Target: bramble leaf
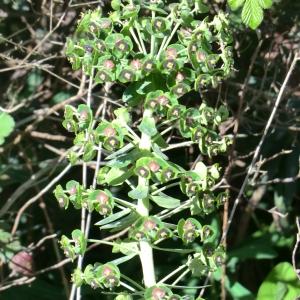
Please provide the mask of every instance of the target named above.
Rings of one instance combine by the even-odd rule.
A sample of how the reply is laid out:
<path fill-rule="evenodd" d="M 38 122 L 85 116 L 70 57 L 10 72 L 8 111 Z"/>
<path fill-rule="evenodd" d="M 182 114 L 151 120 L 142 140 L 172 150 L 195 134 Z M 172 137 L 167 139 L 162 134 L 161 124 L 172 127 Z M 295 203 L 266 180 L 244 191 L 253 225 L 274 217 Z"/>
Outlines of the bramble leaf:
<path fill-rule="evenodd" d="M 273 2 L 273 0 L 228 0 L 228 3 L 231 9 L 234 11 L 243 6 L 242 13 L 242 15 L 241 15 L 243 23 L 249 27 L 254 30 L 260 25 L 263 19 L 263 9 L 268 9 L 272 6 Z"/>

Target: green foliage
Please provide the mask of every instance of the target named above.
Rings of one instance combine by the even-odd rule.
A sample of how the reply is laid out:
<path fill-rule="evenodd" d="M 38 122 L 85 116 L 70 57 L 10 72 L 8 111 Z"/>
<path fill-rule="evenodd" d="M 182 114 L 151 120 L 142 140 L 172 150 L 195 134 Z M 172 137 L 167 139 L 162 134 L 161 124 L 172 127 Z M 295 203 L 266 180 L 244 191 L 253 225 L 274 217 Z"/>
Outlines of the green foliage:
<path fill-rule="evenodd" d="M 252 29 L 256 29 L 261 23 L 263 20 L 263 11 L 264 9 L 268 9 L 272 6 L 273 2 L 273 0 L 228 0 L 229 5 L 232 10 L 236 10 L 242 7 L 242 15 L 241 15 L 243 23 Z"/>
<path fill-rule="evenodd" d="M 258 292 L 257 299 L 260 300 L 270 300 L 274 299 L 279 300 L 283 300 L 296 299 L 300 294 L 300 285 L 299 280 L 296 275 L 292 265 L 287 262 L 282 262 L 277 264 L 268 275 L 260 287 Z"/>
<path fill-rule="evenodd" d="M 0 112 L 0 125 L 1 123 L 0 130 L 0 144 L 1 146 L 4 142 L 6 137 L 8 137 L 12 132 L 14 128 L 15 124 L 14 119 L 8 114 L 4 112 Z"/>

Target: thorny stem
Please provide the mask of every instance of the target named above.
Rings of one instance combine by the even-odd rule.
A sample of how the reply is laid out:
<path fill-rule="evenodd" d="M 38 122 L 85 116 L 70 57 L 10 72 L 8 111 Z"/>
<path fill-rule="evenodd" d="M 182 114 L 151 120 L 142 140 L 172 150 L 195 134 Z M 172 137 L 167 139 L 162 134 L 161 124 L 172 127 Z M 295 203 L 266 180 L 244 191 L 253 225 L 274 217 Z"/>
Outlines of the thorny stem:
<path fill-rule="evenodd" d="M 153 255 L 153 251 L 151 245 L 146 241 L 140 241 L 139 245 L 140 247 L 140 258 L 142 266 L 144 283 L 145 287 L 150 287 L 156 284 L 154 266 Z M 137 212 L 142 216 L 149 216 L 149 199 L 147 198 L 138 200 L 137 208 Z M 150 150 L 151 148 L 151 137 L 144 133 L 142 133 L 141 139 L 139 145 L 139 149 Z M 140 176 L 139 175 L 138 182 L 138 186 L 146 186 L 149 192 L 149 180 Z M 152 116 L 152 112 L 150 110 L 146 109 L 143 114 L 143 118 Z"/>

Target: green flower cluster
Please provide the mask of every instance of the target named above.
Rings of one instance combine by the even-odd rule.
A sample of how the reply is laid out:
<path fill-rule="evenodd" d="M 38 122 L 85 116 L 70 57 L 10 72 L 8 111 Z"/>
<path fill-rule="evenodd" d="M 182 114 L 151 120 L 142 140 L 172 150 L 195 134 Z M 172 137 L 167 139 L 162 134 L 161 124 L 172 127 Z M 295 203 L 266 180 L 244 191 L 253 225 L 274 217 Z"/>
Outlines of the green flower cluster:
<path fill-rule="evenodd" d="M 219 82 L 230 75 L 233 70 L 232 50 L 230 45 L 232 41 L 226 16 L 221 11 L 212 19 L 203 16 L 210 10 L 201 0 L 184 0 L 172 3 L 160 0 L 138 1 L 134 0 L 128 1 L 112 0 L 111 4 L 113 11 L 106 16 L 100 9 L 84 13 L 79 22 L 74 38 L 67 40 L 66 54 L 74 70 L 82 69 L 96 84 L 111 82 L 118 85 L 123 92 L 123 107 L 115 110 L 110 120 L 96 117 L 88 105 L 82 104 L 77 107 L 66 106 L 63 125 L 68 131 L 75 134 L 74 144 L 67 157 L 73 165 L 80 161 L 89 162 L 93 160 L 100 148 L 105 157 L 104 164 L 97 172 L 96 180 L 101 189 L 85 187 L 74 180 L 67 183 L 65 189 L 59 184 L 53 193 L 61 206 L 67 208 L 70 202 L 78 209 L 98 212 L 105 217 L 97 223 L 101 230 L 108 229 L 119 231 L 129 227 L 128 238 L 112 243 L 115 251 L 125 254 L 124 261 L 137 254 L 142 243 L 154 248 L 166 238 L 182 242 L 183 246 L 192 249 L 178 249 L 184 253 L 194 253 L 188 257 L 187 266 L 194 275 L 202 276 L 217 269 L 225 260 L 224 249 L 218 245 L 217 229 L 210 225 L 203 225 L 195 218 L 180 219 L 177 224 L 166 223 L 163 219 L 189 208 L 192 215 L 202 217 L 215 211 L 229 196 L 223 192 L 215 192 L 220 177 L 221 167 L 217 164 L 207 166 L 200 160 L 191 171 L 171 161 L 165 153 L 171 148 L 164 135 L 172 129 L 191 145 L 197 145 L 202 155 L 212 157 L 225 152 L 231 142 L 229 137 L 219 133 L 219 126 L 228 119 L 229 113 L 224 104 L 214 108 L 207 105 L 204 100 L 198 107 L 191 107 L 185 103 L 186 95 L 190 97 L 196 92 L 202 92 L 209 86 L 216 87 Z M 73 275 L 73 281 L 78 286 L 85 283 L 94 288 L 113 288 L 120 284 L 120 272 L 114 263 L 102 265 L 88 265 L 84 271 L 76 269 Z M 61 245 L 66 255 L 72 258 L 85 253 L 88 240 L 85 233 L 75 229 L 72 234 L 72 239 L 62 236 Z M 141 295 L 146 299 L 182 299 L 163 284 L 151 287 L 147 286 Z M 127 199 L 119 199 L 115 194 L 115 186 L 130 188 Z M 169 187 L 179 187 L 176 198 L 169 196 L 166 191 Z M 151 216 L 151 207 L 165 209 Z M 131 295 L 121 294 L 116 299 L 131 299 Z M 142 112 L 143 116 L 137 126 L 136 115 Z"/>

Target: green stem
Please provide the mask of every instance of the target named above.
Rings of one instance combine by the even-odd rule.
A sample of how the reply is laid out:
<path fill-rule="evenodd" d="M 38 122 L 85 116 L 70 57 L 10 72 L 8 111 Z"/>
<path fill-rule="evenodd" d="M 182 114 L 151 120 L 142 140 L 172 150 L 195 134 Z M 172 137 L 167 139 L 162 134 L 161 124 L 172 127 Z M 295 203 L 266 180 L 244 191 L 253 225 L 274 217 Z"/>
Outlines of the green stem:
<path fill-rule="evenodd" d="M 139 245 L 140 247 L 140 258 L 142 266 L 144 283 L 145 287 L 150 287 L 156 284 L 155 276 L 154 264 L 153 255 L 153 251 L 151 245 L 146 241 L 140 241 Z M 142 216 L 149 216 L 149 201 L 148 197 L 146 198 L 138 200 L 137 208 L 137 212 Z M 142 133 L 141 139 L 139 144 L 139 148 L 145 150 L 151 150 L 151 137 L 144 133 Z M 138 182 L 138 186 L 145 186 L 149 189 L 149 180 L 140 176 L 139 175 Z M 146 109 L 143 114 L 143 118 L 152 116 L 151 110 Z"/>
<path fill-rule="evenodd" d="M 150 52 L 152 56 L 154 55 L 155 41 L 155 36 L 153 35 L 151 35 L 151 39 Z M 152 22 L 154 21 L 155 17 L 155 11 L 152 11 Z"/>

